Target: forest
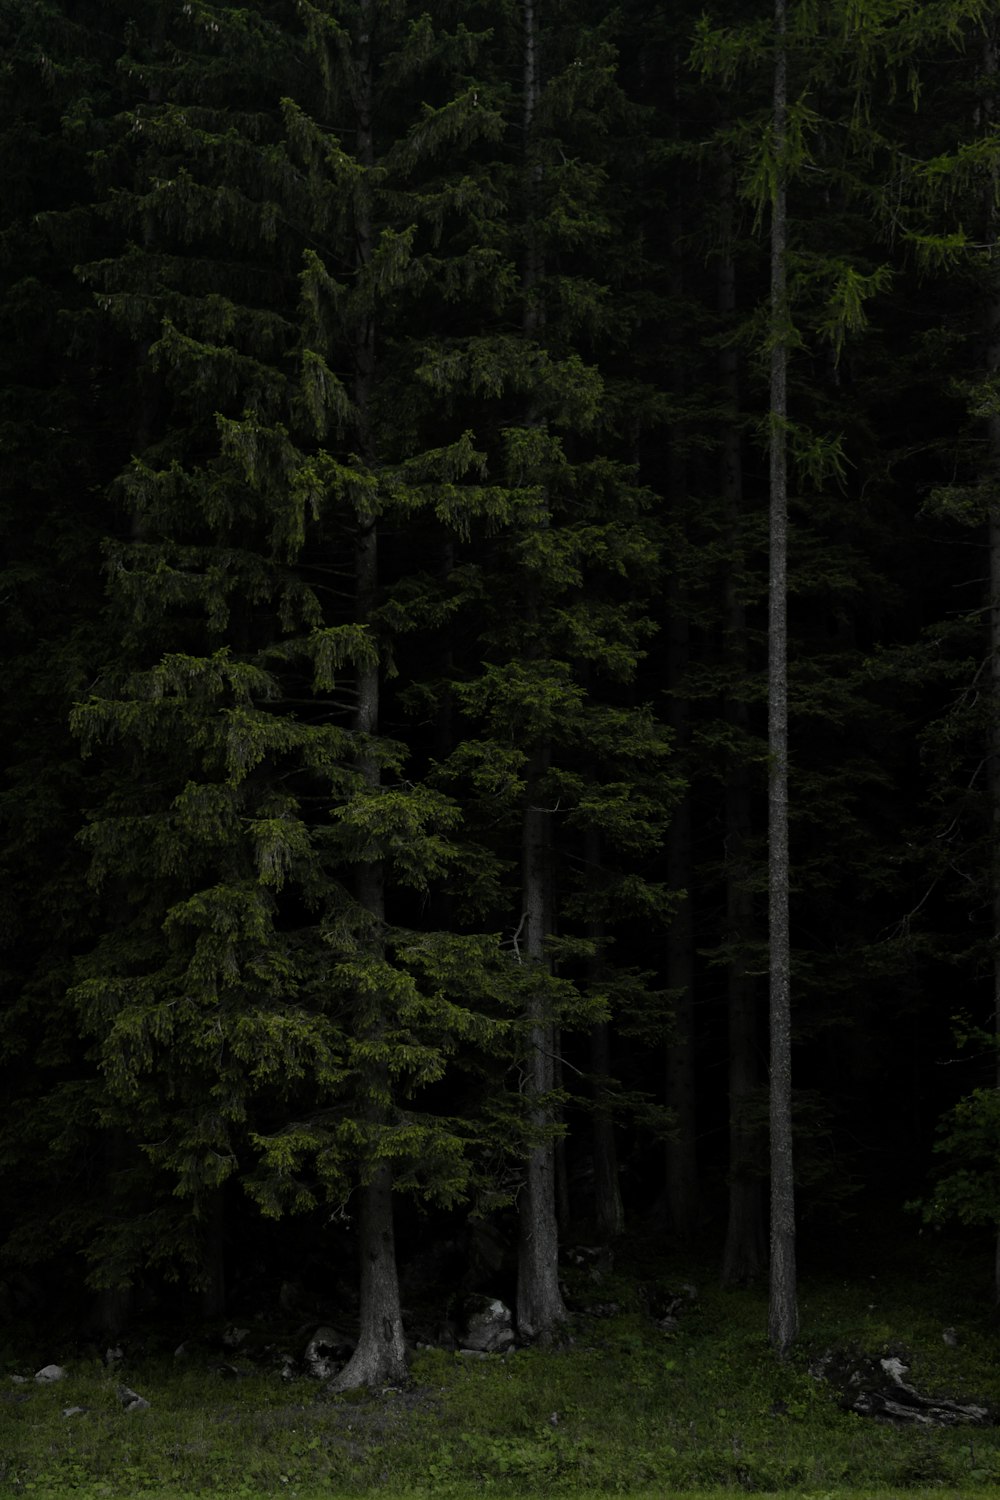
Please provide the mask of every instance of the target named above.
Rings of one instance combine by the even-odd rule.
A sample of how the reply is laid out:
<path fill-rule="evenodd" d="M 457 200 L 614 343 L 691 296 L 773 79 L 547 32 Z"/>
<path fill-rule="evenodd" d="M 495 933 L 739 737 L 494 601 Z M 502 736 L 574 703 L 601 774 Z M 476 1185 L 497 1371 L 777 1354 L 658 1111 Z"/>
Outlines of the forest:
<path fill-rule="evenodd" d="M 1000 1189 L 1000 8 L 986 0 L 620 0 L 0 0 L 0 504 L 3 516 L 0 843 L 1 1308 L 28 1322 L 55 1305 L 114 1335 L 149 1307 L 197 1306 L 207 1318 L 307 1283 L 354 1312 L 358 1344 L 337 1380 L 344 1389 L 403 1378 L 407 1354 L 402 1284 L 435 1245 L 446 1275 L 511 1302 L 521 1342 L 550 1340 L 566 1317 L 560 1256 L 641 1233 L 697 1254 L 723 1286 L 771 1285 L 770 1341 L 780 1353 L 797 1339 L 796 1267 L 857 1235 L 998 1237 Z"/>

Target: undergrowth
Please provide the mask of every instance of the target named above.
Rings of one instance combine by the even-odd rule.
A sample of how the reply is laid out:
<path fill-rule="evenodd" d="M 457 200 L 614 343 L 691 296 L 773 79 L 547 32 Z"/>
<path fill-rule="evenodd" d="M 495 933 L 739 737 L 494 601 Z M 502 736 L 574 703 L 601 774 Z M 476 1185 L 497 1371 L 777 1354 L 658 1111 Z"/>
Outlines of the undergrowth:
<path fill-rule="evenodd" d="M 806 1283 L 801 1293 L 803 1337 L 786 1364 L 775 1359 L 765 1342 L 766 1302 L 761 1291 L 724 1292 L 706 1283 L 684 1301 L 676 1326 L 659 1327 L 655 1305 L 687 1280 L 683 1270 L 644 1273 L 573 1286 L 577 1305 L 599 1304 L 604 1315 L 578 1314 L 565 1349 L 521 1349 L 503 1358 L 473 1359 L 430 1348 L 414 1355 L 411 1387 L 334 1397 L 316 1383 L 252 1371 L 237 1380 L 148 1357 L 109 1373 L 98 1360 L 65 1355 L 68 1378 L 53 1385 L 3 1383 L 0 1387 L 0 1495 L 46 1497 L 254 1497 L 281 1495 L 307 1500 L 373 1493 L 422 1500 L 475 1495 L 666 1496 L 785 1494 L 812 1500 L 845 1495 L 967 1495 L 1000 1487 L 1000 1434 L 995 1426 L 916 1430 L 885 1425 L 845 1410 L 838 1392 L 809 1372 L 810 1363 L 830 1347 L 904 1357 L 918 1390 L 981 1402 L 1000 1412 L 997 1336 L 987 1308 L 970 1298 L 967 1277 L 880 1282 L 873 1274 Z M 125 1411 L 116 1393 L 122 1379 L 150 1401 L 149 1410 Z M 954 1328 L 954 1346 L 943 1339 L 943 1328 Z"/>

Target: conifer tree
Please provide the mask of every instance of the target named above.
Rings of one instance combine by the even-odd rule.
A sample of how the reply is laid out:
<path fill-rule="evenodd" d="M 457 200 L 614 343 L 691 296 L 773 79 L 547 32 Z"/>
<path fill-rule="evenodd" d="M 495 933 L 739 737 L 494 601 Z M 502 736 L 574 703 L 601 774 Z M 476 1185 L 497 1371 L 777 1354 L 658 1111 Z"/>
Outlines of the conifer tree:
<path fill-rule="evenodd" d="M 66 724 L 71 704 L 109 652 L 96 624 L 101 602 L 100 539 L 106 523 L 101 492 L 120 454 L 119 383 L 72 265 L 98 252 L 101 229 L 89 206 L 85 135 L 89 117 L 109 107 L 116 93 L 101 8 L 10 4 L 0 17 L 0 137 L 5 168 L 0 213 L 0 513 L 4 535 L 2 644 L 6 682 L 0 721 L 4 775 L 0 801 L 0 861 L 4 890 L 0 934 L 4 1009 L 0 1057 L 7 1108 L 0 1152 L 4 1170 L 5 1226 L 0 1254 L 37 1272 L 47 1260 L 62 1254 L 62 1227 L 99 1191 L 92 1173 L 101 1135 L 95 1116 L 101 1090 L 65 996 L 74 952 L 88 943 L 94 912 L 85 881 L 85 859 L 74 841 L 87 779 Z M 61 1260 L 61 1270 L 73 1286 L 74 1262 Z"/>
<path fill-rule="evenodd" d="M 772 1015 L 771 1100 L 772 1184 L 771 1277 L 784 1285 L 771 1337 L 783 1348 L 794 1335 L 792 1184 L 787 1002 L 791 973 L 802 977 L 794 1035 L 805 1043 L 814 1027 L 827 1025 L 809 967 L 829 959 L 785 952 L 790 894 L 793 914 L 821 916 L 830 898 L 823 885 L 831 862 L 804 861 L 811 825 L 823 821 L 825 839 L 840 839 L 856 861 L 866 817 L 865 790 L 882 775 L 874 757 L 862 750 L 878 709 L 863 702 L 863 663 L 846 627 L 827 640 L 817 623 L 826 608 L 846 620 L 858 610 L 850 594 L 876 588 L 872 561 L 861 548 L 870 541 L 851 466 L 858 446 L 866 441 L 861 405 L 842 376 L 841 355 L 849 336 L 859 340 L 866 327 L 865 301 L 885 291 L 889 277 L 869 230 L 859 232 L 853 206 L 870 192 L 870 166 L 880 138 L 865 114 L 868 32 L 856 15 L 816 17 L 804 7 L 777 8 L 774 32 L 742 24 L 699 31 L 694 55 L 724 80 L 740 80 L 746 116 L 725 122 L 716 149 L 735 163 L 742 195 L 754 205 L 756 236 L 770 222 L 770 289 L 757 281 L 758 312 L 744 321 L 752 352 L 742 398 L 747 416 L 758 410 L 757 433 L 768 435 L 771 466 L 769 493 L 747 490 L 746 559 L 759 547 L 766 514 L 771 568 L 769 637 L 769 807 Z M 815 736 L 815 723 L 837 724 L 845 712 L 853 715 L 852 777 L 848 790 L 843 766 Z M 760 582 L 744 563 L 739 580 L 740 605 L 749 613 L 752 667 L 761 639 Z M 781 52 L 786 31 L 795 65 L 791 90 L 783 92 Z M 770 101 L 750 89 L 765 62 L 772 64 Z M 787 832 L 798 867 L 794 891 L 788 890 Z M 734 679 L 732 656 L 719 675 L 727 687 Z M 741 674 L 748 703 L 754 700 L 752 680 Z M 836 201 L 841 217 L 831 222 L 829 204 Z M 826 208 L 814 196 L 825 182 Z M 833 505 L 840 507 L 841 525 L 833 524 Z M 785 602 L 790 592 L 797 604 L 790 614 Z M 788 757 L 788 728 L 796 751 Z"/>
<path fill-rule="evenodd" d="M 434 371 L 440 400 L 455 403 L 471 373 L 481 405 L 475 425 L 494 436 L 488 459 L 509 496 L 510 524 L 471 558 L 481 599 L 478 646 L 455 657 L 453 695 L 469 726 L 441 772 L 461 786 L 468 824 L 520 873 L 503 893 L 503 917 L 524 973 L 523 1053 L 520 1062 L 527 1113 L 526 1178 L 520 1194 L 519 1326 L 526 1336 L 547 1336 L 561 1320 L 552 1139 L 556 1128 L 556 1073 L 562 1028 L 587 1017 L 580 993 L 593 967 L 593 936 L 645 901 L 654 910 L 663 893 L 628 872 L 636 850 L 656 848 L 674 792 L 663 772 L 665 737 L 646 709 L 629 704 L 629 690 L 649 627 L 642 596 L 653 576 L 655 553 L 643 492 L 613 451 L 611 400 L 594 365 L 580 356 L 609 345 L 616 286 L 606 271 L 625 277 L 626 246 L 602 209 L 607 146 L 596 124 L 606 111 L 624 111 L 613 52 L 597 26 L 590 31 L 577 18 L 536 22 L 534 7 L 519 7 L 520 26 L 505 38 L 525 59 L 515 135 L 528 145 L 497 177 L 509 200 L 517 278 L 478 338 L 443 345 Z M 605 871 L 582 879 L 570 875 L 599 834 Z M 607 246 L 602 280 L 585 252 L 591 235 Z M 519 338 L 495 332 L 517 319 Z"/>
<path fill-rule="evenodd" d="M 159 1237 L 178 1195 L 194 1206 L 161 1250 L 112 1232 L 96 1249 L 104 1276 L 123 1277 L 152 1253 L 184 1257 L 197 1277 L 199 1220 L 230 1178 L 272 1215 L 360 1197 L 361 1337 L 341 1385 L 401 1378 L 404 1355 L 391 1220 L 392 1185 L 450 1201 L 468 1189 L 475 1124 L 420 1111 L 412 1096 L 440 1078 L 454 1049 L 495 1037 L 507 981 L 493 940 L 410 928 L 414 901 L 457 859 L 455 803 L 403 774 L 404 748 L 384 735 L 381 710 L 393 639 L 442 604 L 422 599 L 418 578 L 383 567 L 378 541 L 387 516 L 416 536 L 415 517 L 466 530 L 501 503 L 467 431 L 446 428 L 421 396 L 425 319 L 478 297 L 497 260 L 467 230 L 490 194 L 475 151 L 501 129 L 487 92 L 463 76 L 483 42 L 460 23 L 453 34 L 367 1 L 359 5 L 303 5 L 304 32 L 280 12 L 198 11 L 191 52 L 170 90 L 135 108 L 119 152 L 134 178 L 118 202 L 145 230 L 145 246 L 89 268 L 104 307 L 131 331 L 154 383 L 156 423 L 120 484 L 141 528 L 111 554 L 115 609 L 127 658 L 76 715 L 86 745 L 112 747 L 106 799 L 94 808 L 89 835 L 94 875 L 115 890 L 106 937 L 82 963 L 76 998 L 97 1042 L 114 1103 L 159 1175 L 142 1190 L 164 1206 L 140 1222 Z M 244 49 L 242 113 L 212 61 L 235 42 Z M 410 78 L 424 74 L 439 103 L 415 108 Z M 464 180 L 448 155 L 457 139 L 471 155 Z M 146 94 L 159 64 L 133 62 Z M 447 227 L 454 252 L 439 251 Z"/>
<path fill-rule="evenodd" d="M 996 269 L 1000 165 L 996 138 L 997 40 L 995 20 L 976 5 L 958 9 L 945 27 L 932 8 L 917 13 L 887 49 L 890 62 L 921 75 L 934 42 L 955 52 L 958 83 L 945 130 L 938 119 L 927 118 L 919 148 L 909 155 L 895 214 L 926 284 L 947 287 L 944 314 L 966 357 L 966 368 L 952 387 L 965 398 L 966 412 L 948 411 L 954 425 L 940 432 L 940 480 L 924 503 L 925 515 L 949 526 L 956 542 L 964 530 L 970 541 L 968 566 L 978 572 L 983 548 L 988 558 L 988 592 L 983 606 L 946 624 L 936 620 L 907 660 L 909 671 L 921 660 L 926 677 L 951 680 L 956 689 L 946 714 L 930 719 L 925 732 L 926 760 L 935 772 L 929 802 L 941 810 L 926 859 L 924 879 L 930 892 L 951 885 L 955 868 L 963 869 L 963 897 L 972 894 L 975 937 L 925 933 L 923 938 L 939 952 L 950 950 L 974 980 L 959 1024 L 979 1049 L 1000 1056 L 1000 880 L 998 866 L 1000 635 L 1000 534 L 997 488 L 1000 465 L 1000 421 L 996 384 L 1000 363 L 1000 283 Z M 939 1223 L 951 1217 L 996 1228 L 994 1296 L 1000 1302 L 1000 1216 L 995 1185 L 996 1123 L 996 1067 L 943 1118 L 937 1150 L 945 1159 L 923 1210 L 928 1220 Z M 981 1006 L 975 991 L 988 974 L 989 1002 Z M 975 686 L 981 675 L 989 679 L 990 693 L 983 698 Z M 975 916 L 990 911 L 989 931 Z"/>

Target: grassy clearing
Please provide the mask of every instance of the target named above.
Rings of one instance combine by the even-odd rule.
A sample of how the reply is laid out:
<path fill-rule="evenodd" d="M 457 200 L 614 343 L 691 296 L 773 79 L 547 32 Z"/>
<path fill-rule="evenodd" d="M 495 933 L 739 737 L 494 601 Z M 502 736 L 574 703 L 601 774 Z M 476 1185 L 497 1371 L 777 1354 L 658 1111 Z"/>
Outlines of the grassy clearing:
<path fill-rule="evenodd" d="M 765 1305 L 762 1293 L 724 1293 L 706 1284 L 675 1330 L 665 1333 L 646 1315 L 638 1279 L 606 1276 L 598 1286 L 577 1286 L 578 1299 L 618 1303 L 616 1317 L 579 1316 L 568 1350 L 521 1350 L 504 1359 L 471 1360 L 433 1349 L 415 1355 L 410 1389 L 333 1397 L 311 1382 L 252 1371 L 235 1380 L 152 1357 L 111 1374 L 98 1362 L 54 1351 L 71 1373 L 58 1385 L 0 1385 L 0 1494 L 114 1500 L 127 1495 L 176 1500 L 211 1494 L 248 1500 L 280 1495 L 306 1500 L 375 1495 L 422 1500 L 475 1495 L 605 1497 L 715 1497 L 743 1492 L 803 1497 L 969 1496 L 1000 1492 L 1000 1431 L 994 1427 L 918 1430 L 889 1427 L 843 1411 L 834 1392 L 807 1373 L 810 1360 L 832 1344 L 909 1358 L 912 1382 L 922 1391 L 984 1402 L 1000 1412 L 998 1335 L 971 1277 L 950 1271 L 931 1282 L 817 1281 L 803 1285 L 803 1340 L 786 1366 L 773 1359 L 764 1339 Z M 115 1392 L 121 1379 L 150 1400 L 150 1410 L 125 1413 Z M 661 1269 L 641 1281 L 665 1292 L 688 1277 Z M 957 1348 L 941 1338 L 947 1325 L 957 1329 Z"/>

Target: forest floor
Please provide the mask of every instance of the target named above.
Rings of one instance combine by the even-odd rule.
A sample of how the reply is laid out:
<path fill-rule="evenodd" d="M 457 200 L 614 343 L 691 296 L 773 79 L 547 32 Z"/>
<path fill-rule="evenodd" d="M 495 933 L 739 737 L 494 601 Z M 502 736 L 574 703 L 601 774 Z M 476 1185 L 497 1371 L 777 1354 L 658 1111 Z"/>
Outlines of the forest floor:
<path fill-rule="evenodd" d="M 324 1500 L 375 1495 L 411 1500 L 479 1495 L 597 1497 L 618 1494 L 659 1500 L 754 1493 L 826 1500 L 896 1495 L 950 1497 L 1000 1493 L 1000 1332 L 991 1303 L 986 1258 L 968 1264 L 942 1241 L 927 1245 L 899 1271 L 855 1255 L 843 1274 L 804 1275 L 800 1289 L 802 1337 L 785 1363 L 766 1346 L 766 1291 L 722 1291 L 702 1266 L 639 1257 L 626 1271 L 577 1270 L 569 1276 L 575 1313 L 565 1347 L 474 1358 L 433 1347 L 415 1352 L 410 1387 L 337 1395 L 307 1377 L 288 1379 L 253 1359 L 253 1341 L 274 1340 L 274 1329 L 257 1328 L 226 1369 L 207 1354 L 176 1362 L 152 1332 L 126 1346 L 123 1364 L 109 1370 L 97 1350 L 74 1345 L 46 1352 L 66 1368 L 65 1378 L 49 1385 L 22 1378 L 33 1369 L 18 1350 L 0 1350 L 0 1496 L 177 1499 L 198 1496 Z M 907 1383 L 923 1394 L 980 1404 L 990 1411 L 982 1425 L 946 1427 L 898 1425 L 848 1410 L 853 1395 L 817 1373 L 832 1357 L 880 1375 L 882 1359 L 902 1362 Z M 126 1383 L 149 1407 L 126 1411 L 118 1391 Z"/>

